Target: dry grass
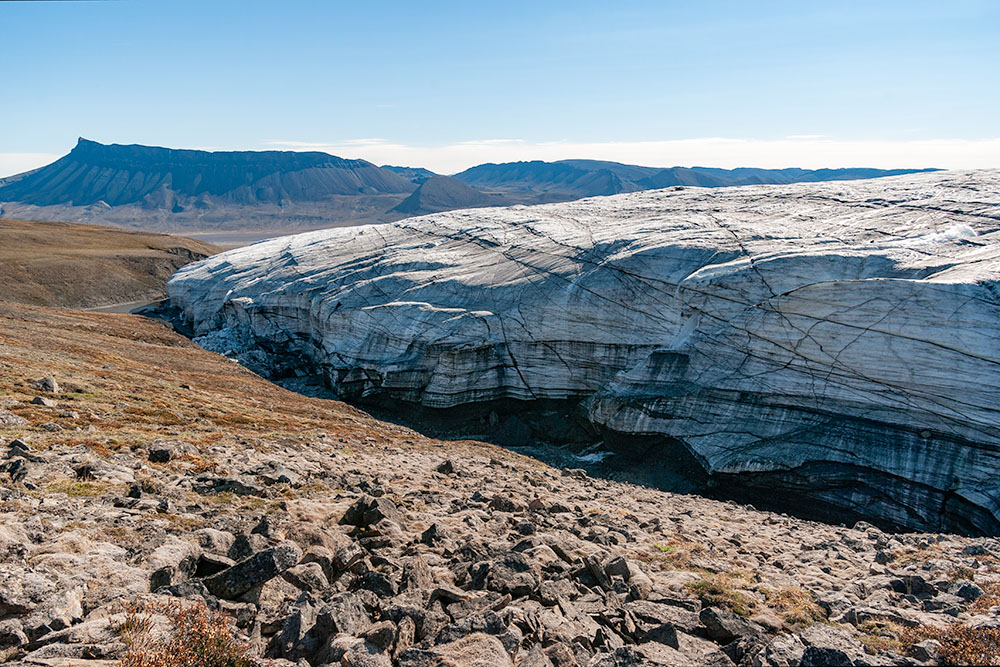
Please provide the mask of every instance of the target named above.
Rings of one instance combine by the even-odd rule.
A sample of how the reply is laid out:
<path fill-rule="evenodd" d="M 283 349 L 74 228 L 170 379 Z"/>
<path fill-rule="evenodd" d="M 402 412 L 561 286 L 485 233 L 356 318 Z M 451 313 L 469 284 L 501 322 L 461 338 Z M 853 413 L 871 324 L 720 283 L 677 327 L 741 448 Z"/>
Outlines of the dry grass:
<path fill-rule="evenodd" d="M 925 625 L 909 627 L 890 622 L 877 622 L 869 621 L 858 627 L 860 634 L 859 638 L 866 647 L 875 651 L 890 651 L 905 655 L 913 655 L 913 646 L 930 638 L 941 643 L 940 655 L 944 665 L 1000 665 L 1000 628 L 973 628 L 965 624 L 956 623 L 943 627 Z"/>
<path fill-rule="evenodd" d="M 987 611 L 992 607 L 1000 605 L 1000 581 L 982 585 L 984 594 L 975 600 L 973 604 L 973 609 L 980 611 Z M 973 577 L 963 577 L 971 581 Z"/>
<path fill-rule="evenodd" d="M 193 445 L 196 451 L 155 467 L 167 470 L 224 473 L 230 463 L 223 451 L 248 449 L 293 451 L 313 447 L 319 438 L 341 455 L 387 445 L 401 450 L 436 451 L 446 447 L 406 428 L 378 421 L 364 413 L 338 401 L 308 398 L 276 386 L 218 355 L 204 351 L 160 322 L 137 316 L 51 309 L 0 302 L 0 398 L 4 408 L 28 418 L 33 425 L 17 429 L 18 435 L 28 437 L 32 447 L 41 450 L 56 446 L 87 446 L 97 457 L 110 457 L 117 449 L 145 447 L 158 439 L 179 440 Z M 87 388 L 84 393 L 64 392 L 55 397 L 62 406 L 53 409 L 28 404 L 38 393 L 30 383 L 45 376 L 54 376 L 62 385 Z M 522 464 L 526 457 L 480 443 L 459 441 L 447 443 L 448 455 L 478 454 Z M 71 395 L 73 409 L 81 416 L 66 425 L 95 429 L 84 436 L 75 431 L 48 432 L 40 427 L 60 412 Z M 0 437 L 14 437 L 14 430 L 0 428 Z M 168 413 L 168 425 L 159 418 Z"/>
<path fill-rule="evenodd" d="M 983 628 L 975 629 L 963 624 L 954 624 L 944 628 L 925 626 L 904 630 L 902 634 L 903 642 L 911 645 L 927 639 L 935 639 L 943 645 L 940 652 L 944 663 L 950 665 L 1000 665 L 1000 628 Z"/>
<path fill-rule="evenodd" d="M 683 586 L 705 606 L 721 607 L 741 616 L 750 616 L 757 605 L 756 601 L 750 596 L 734 587 L 727 577 L 720 575 L 709 575 L 696 581 L 687 583 Z"/>
<path fill-rule="evenodd" d="M 111 489 L 112 485 L 100 482 L 69 480 L 68 479 L 55 482 L 47 486 L 46 491 L 54 493 L 62 493 L 72 497 L 94 497 L 103 495 Z"/>
<path fill-rule="evenodd" d="M 189 260 L 189 256 L 207 256 L 220 251 L 217 247 L 197 240 L 170 235 L 128 231 L 95 225 L 53 222 L 31 222 L 0 219 L 0 285 L 4 285 L 0 299 L 30 304 L 72 307 L 87 307 L 163 297 L 166 279 Z"/>
<path fill-rule="evenodd" d="M 210 610 L 202 602 L 178 604 L 133 604 L 126 611 L 124 621 L 113 628 L 129 648 L 119 662 L 120 667 L 250 667 L 255 664 L 248 645 L 236 640 L 232 618 L 222 613 Z M 154 615 L 166 616 L 171 628 L 165 637 L 157 637 L 152 634 Z"/>
<path fill-rule="evenodd" d="M 649 554 L 645 561 L 656 565 L 661 569 L 666 571 L 673 570 L 683 570 L 692 569 L 691 560 L 693 556 L 702 551 L 701 545 L 684 538 L 676 537 L 653 545 L 656 552 Z"/>
<path fill-rule="evenodd" d="M 804 589 L 787 587 L 776 588 L 761 586 L 760 591 L 769 607 L 776 611 L 787 624 L 804 627 L 826 619 L 826 615 L 821 607 L 816 603 L 814 594 Z"/>

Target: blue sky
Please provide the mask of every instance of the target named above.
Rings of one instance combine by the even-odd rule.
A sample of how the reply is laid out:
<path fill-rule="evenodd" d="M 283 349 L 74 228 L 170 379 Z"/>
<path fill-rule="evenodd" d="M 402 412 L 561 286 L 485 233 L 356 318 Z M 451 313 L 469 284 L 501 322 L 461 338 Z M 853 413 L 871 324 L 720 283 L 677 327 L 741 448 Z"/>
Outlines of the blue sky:
<path fill-rule="evenodd" d="M 0 2 L 0 80 L 6 103 L 0 105 L 0 175 L 36 166 L 68 151 L 80 135 L 100 141 L 217 149 L 313 148 L 374 161 L 422 165 L 448 173 L 483 161 L 593 157 L 666 166 L 683 163 L 719 166 L 1000 166 L 1000 0 L 785 2 L 672 1 L 644 2 L 361 2 L 125 0 L 116 2 Z"/>

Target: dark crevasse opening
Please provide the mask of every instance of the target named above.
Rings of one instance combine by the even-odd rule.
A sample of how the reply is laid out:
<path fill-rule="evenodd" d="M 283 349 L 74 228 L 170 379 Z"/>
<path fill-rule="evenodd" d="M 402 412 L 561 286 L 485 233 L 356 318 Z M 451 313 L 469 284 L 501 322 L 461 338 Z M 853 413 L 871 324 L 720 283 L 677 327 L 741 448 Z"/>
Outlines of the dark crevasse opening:
<path fill-rule="evenodd" d="M 493 443 L 558 467 L 585 469 L 589 475 L 680 493 L 689 493 L 751 505 L 757 508 L 836 525 L 852 525 L 863 520 L 890 532 L 915 531 L 950 532 L 969 535 L 997 535 L 1000 527 L 989 513 L 953 493 L 948 493 L 877 470 L 834 462 L 816 461 L 782 471 L 709 474 L 681 440 L 659 435 L 636 435 L 598 429 L 589 422 L 581 399 L 529 401 L 501 400 L 441 409 L 428 408 L 379 394 L 347 401 L 379 418 L 401 424 L 438 439 L 474 439 Z"/>

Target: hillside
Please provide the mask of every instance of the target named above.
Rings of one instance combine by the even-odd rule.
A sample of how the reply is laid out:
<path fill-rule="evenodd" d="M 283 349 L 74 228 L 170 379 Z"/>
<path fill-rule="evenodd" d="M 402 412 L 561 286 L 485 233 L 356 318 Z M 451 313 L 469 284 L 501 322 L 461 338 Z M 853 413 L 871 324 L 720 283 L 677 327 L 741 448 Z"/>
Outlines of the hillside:
<path fill-rule="evenodd" d="M 164 298 L 166 280 L 182 265 L 220 252 L 216 246 L 188 238 L 159 234 L 129 232 L 109 227 L 57 222 L 30 222 L 0 219 L 0 301 L 67 307 L 92 307 L 145 300 L 150 301 Z"/>
<path fill-rule="evenodd" d="M 312 665 L 445 665 L 599 667 L 627 665 L 952 664 L 997 662 L 996 604 L 1000 598 L 1000 542 L 938 534 L 893 535 L 864 524 L 849 528 L 819 524 L 692 496 L 670 494 L 557 469 L 479 442 L 437 442 L 337 403 L 293 395 L 145 318 L 0 304 L 0 658 L 20 664 L 106 667 L 125 654 L 132 664 L 155 664 L 178 618 L 176 604 L 203 603 L 223 613 L 250 656 L 268 655 L 280 667 L 305 659 Z M 195 626 L 179 639 L 196 641 L 206 628 Z"/>
<path fill-rule="evenodd" d="M 456 179 L 485 192 L 501 193 L 522 203 L 537 203 L 572 200 L 584 197 L 616 194 L 644 189 L 637 184 L 621 178 L 611 169 L 602 166 L 598 168 L 580 167 L 569 163 L 533 161 L 512 163 L 479 165 L 454 175 Z"/>
<path fill-rule="evenodd" d="M 422 215 L 458 209 L 474 208 L 504 205 L 510 203 L 505 197 L 496 195 L 491 196 L 472 188 L 455 178 L 444 176 L 432 176 L 422 183 L 409 197 L 392 209 L 389 213 L 398 213 L 405 217 Z"/>

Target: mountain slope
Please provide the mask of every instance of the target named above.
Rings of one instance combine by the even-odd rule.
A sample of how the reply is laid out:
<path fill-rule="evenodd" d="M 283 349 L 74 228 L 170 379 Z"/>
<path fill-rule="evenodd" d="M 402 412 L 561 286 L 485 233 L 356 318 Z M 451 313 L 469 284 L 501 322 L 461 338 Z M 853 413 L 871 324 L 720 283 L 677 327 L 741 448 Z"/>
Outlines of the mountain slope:
<path fill-rule="evenodd" d="M 486 192 L 493 192 L 516 196 L 521 203 L 532 203 L 564 201 L 585 197 L 617 194 L 636 191 L 644 188 L 628 180 L 624 180 L 613 170 L 606 168 L 584 168 L 565 162 L 530 161 L 498 164 L 490 163 L 476 166 L 455 175 L 454 177 L 470 186 Z"/>
<path fill-rule="evenodd" d="M 0 301 L 67 307 L 93 307 L 133 301 L 163 299 L 166 280 L 181 266 L 217 253 L 220 249 L 204 242 L 177 236 L 130 232 L 112 228 L 69 223 L 16 221 L 0 219 Z"/>
<path fill-rule="evenodd" d="M 502 196 L 491 196 L 472 188 L 455 178 L 444 176 L 433 176 L 424 182 L 406 199 L 390 211 L 409 216 L 413 216 L 459 209 L 505 205 L 509 202 Z"/>
<path fill-rule="evenodd" d="M 381 169 L 389 170 L 418 185 L 433 177 L 438 176 L 436 173 L 424 168 L 416 167 L 410 167 L 386 165 L 382 165 Z"/>

